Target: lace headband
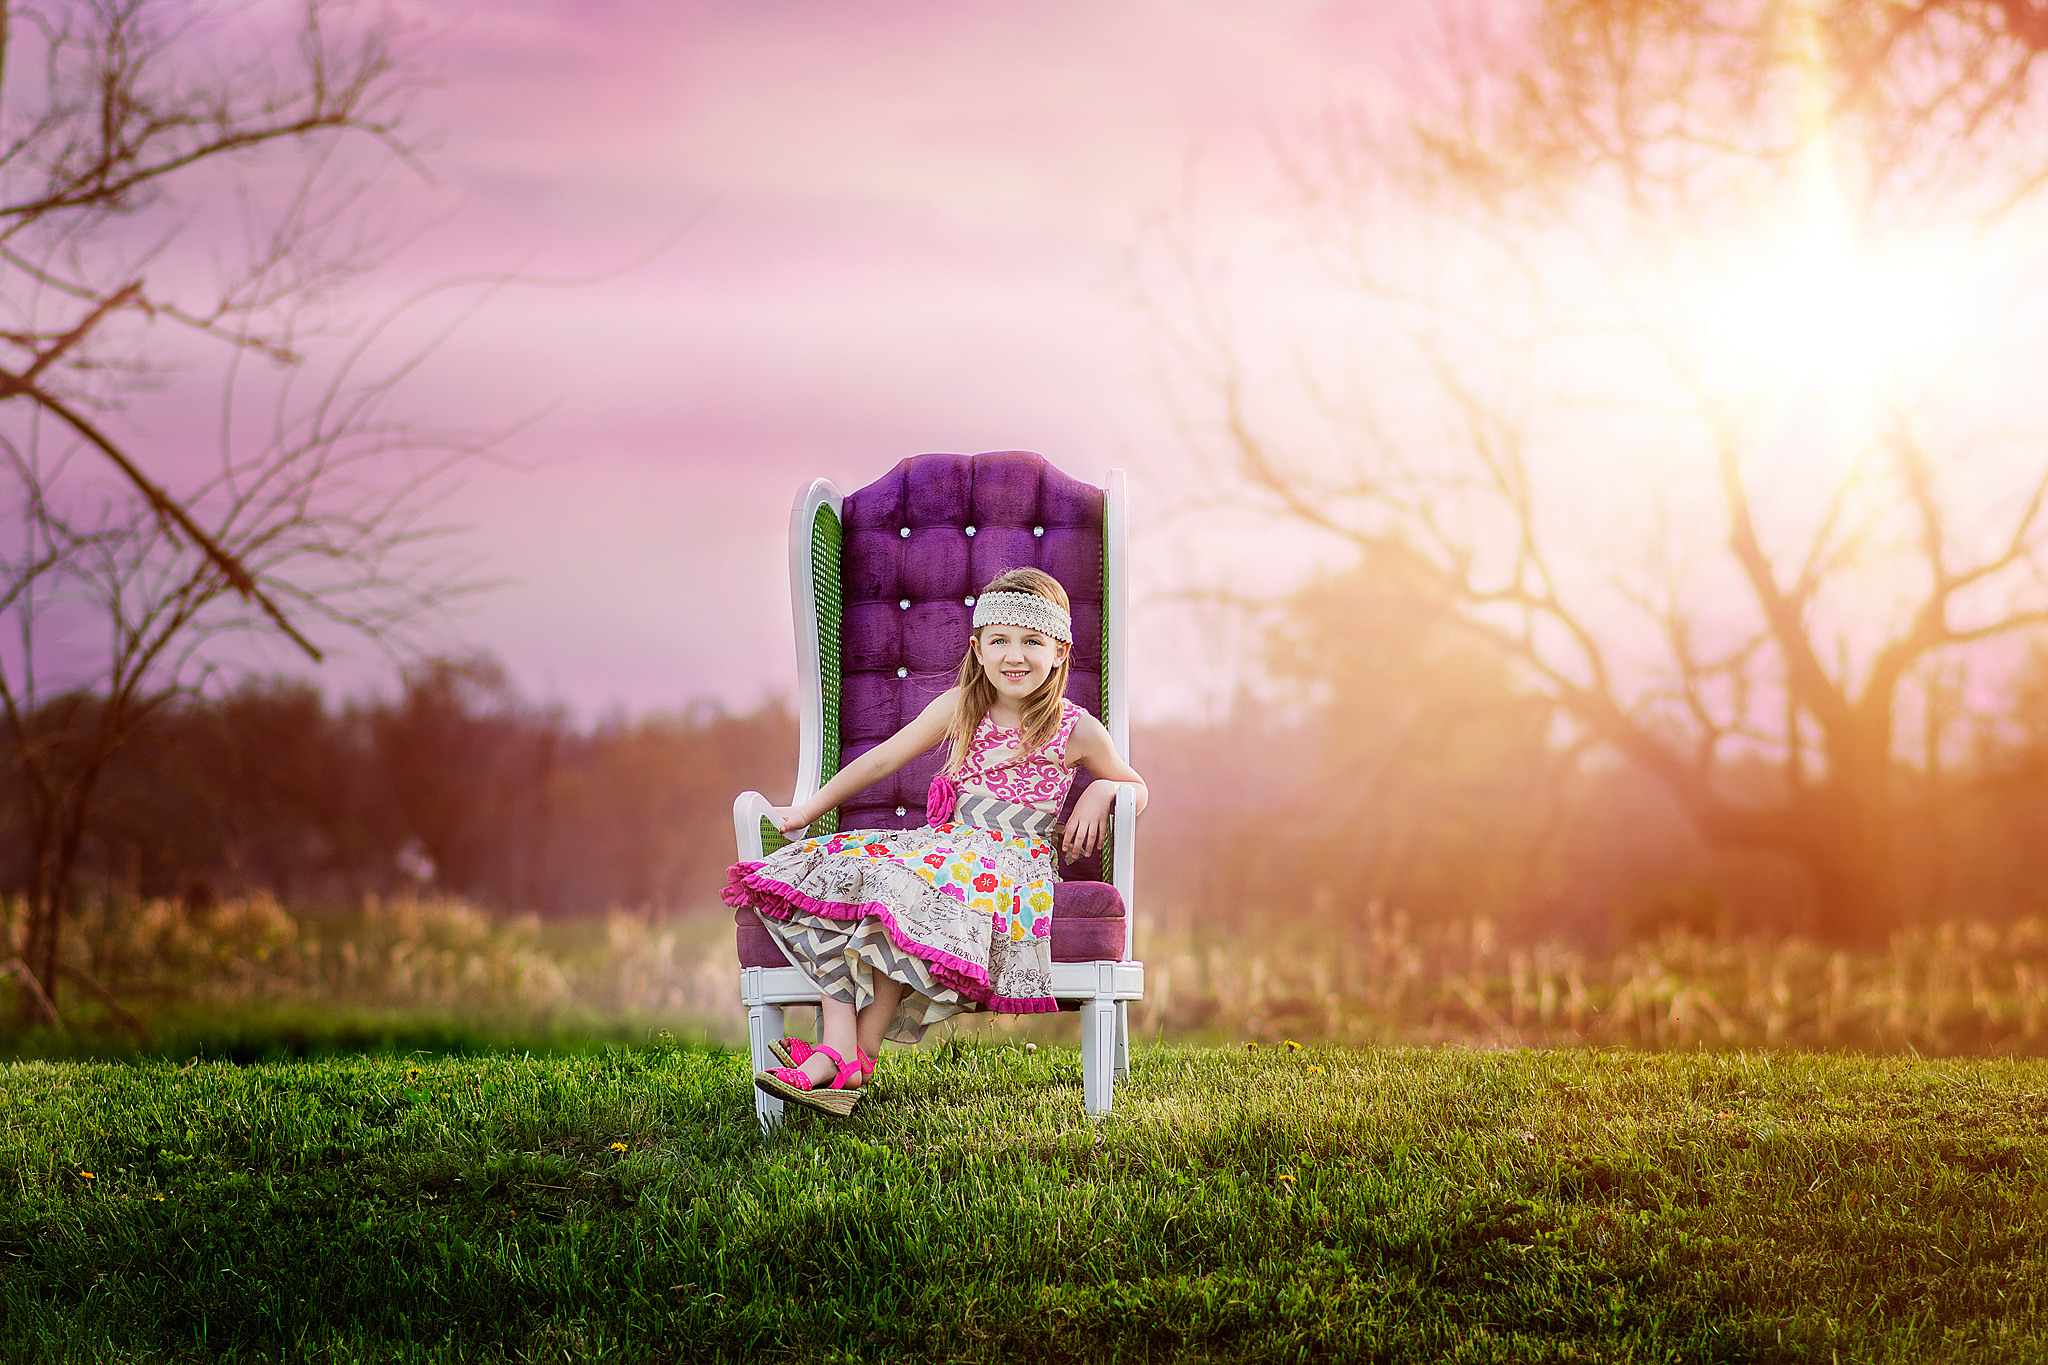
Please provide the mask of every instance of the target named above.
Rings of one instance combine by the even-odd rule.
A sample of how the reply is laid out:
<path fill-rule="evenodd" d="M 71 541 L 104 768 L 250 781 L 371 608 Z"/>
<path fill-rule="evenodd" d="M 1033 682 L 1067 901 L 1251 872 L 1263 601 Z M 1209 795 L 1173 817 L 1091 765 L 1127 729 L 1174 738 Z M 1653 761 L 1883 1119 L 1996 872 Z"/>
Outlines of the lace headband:
<path fill-rule="evenodd" d="M 976 630 L 987 624 L 1006 624 L 1040 632 L 1064 643 L 1072 643 L 1071 614 L 1052 600 L 1027 592 L 1003 591 L 983 594 L 977 598 L 972 619 L 972 627 Z"/>

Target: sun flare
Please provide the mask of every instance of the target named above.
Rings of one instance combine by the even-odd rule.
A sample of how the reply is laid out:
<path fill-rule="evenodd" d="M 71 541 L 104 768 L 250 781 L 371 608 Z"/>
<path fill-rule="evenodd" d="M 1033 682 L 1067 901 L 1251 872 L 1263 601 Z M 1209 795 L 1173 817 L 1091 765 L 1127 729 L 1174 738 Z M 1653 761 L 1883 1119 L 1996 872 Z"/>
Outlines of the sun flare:
<path fill-rule="evenodd" d="M 1702 255 L 1682 272 L 1677 292 L 1682 341 L 1707 386 L 1720 398 L 1737 401 L 1815 395 L 1827 400 L 1838 416 L 1864 423 L 1876 421 L 1892 404 L 1909 401 L 1959 363 L 1969 345 L 1982 256 L 1971 241 L 1926 239 L 1866 246 L 1837 214 L 1819 214 L 1780 224 L 1731 249 Z"/>

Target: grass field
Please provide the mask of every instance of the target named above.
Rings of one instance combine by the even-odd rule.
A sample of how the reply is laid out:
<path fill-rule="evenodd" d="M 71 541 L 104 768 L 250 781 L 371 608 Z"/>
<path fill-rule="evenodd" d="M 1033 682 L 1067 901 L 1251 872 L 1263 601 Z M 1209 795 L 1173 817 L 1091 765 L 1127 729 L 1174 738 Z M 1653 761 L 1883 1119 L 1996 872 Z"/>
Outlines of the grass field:
<path fill-rule="evenodd" d="M 982 1044 L 889 1053 L 875 1093 L 848 1122 L 797 1117 L 771 1140 L 754 1132 L 744 1058 L 727 1052 L 656 1047 L 567 1056 L 377 1057 L 259 1065 L 19 1063 L 0 1068 L 0 1332 L 6 1359 L 830 1359 L 963 1361 L 1141 1359 L 2016 1361 L 2048 1358 L 2048 1062 L 1875 1060 L 1803 1055 L 1352 1049 L 1143 1049 L 1111 1119 L 1084 1119 L 1074 1052 Z"/>

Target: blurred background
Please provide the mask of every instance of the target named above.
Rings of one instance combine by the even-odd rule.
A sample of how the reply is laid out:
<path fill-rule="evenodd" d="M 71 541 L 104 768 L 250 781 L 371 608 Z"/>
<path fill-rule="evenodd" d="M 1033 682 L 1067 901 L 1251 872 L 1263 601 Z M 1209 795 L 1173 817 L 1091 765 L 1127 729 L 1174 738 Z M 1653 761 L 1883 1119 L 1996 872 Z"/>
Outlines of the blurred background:
<path fill-rule="evenodd" d="M 2048 15 L 2029 0 L 1403 3 L 807 4 L 202 5 L 181 0 L 7 4 L 0 86 L 0 523 L 0 1047 L 15 1055 L 513 1045 L 742 1033 L 723 881 L 738 790 L 787 799 L 797 748 L 784 546 L 789 498 L 816 475 L 854 489 L 921 450 L 1034 449 L 1082 479 L 1128 469 L 1135 499 L 1135 761 L 1154 791 L 1140 846 L 1141 1030 L 1150 1037 L 2048 1052 L 2048 444 L 2042 424 Z"/>

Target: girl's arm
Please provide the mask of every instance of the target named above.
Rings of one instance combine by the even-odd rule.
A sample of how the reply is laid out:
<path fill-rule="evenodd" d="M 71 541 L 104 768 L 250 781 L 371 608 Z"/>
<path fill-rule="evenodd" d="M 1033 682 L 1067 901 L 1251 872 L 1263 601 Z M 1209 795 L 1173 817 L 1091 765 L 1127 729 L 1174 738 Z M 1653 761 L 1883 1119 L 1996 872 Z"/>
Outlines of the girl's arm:
<path fill-rule="evenodd" d="M 772 818 L 783 833 L 801 829 L 857 793 L 899 770 L 909 761 L 935 746 L 945 735 L 957 705 L 959 689 L 954 686 L 933 700 L 917 717 L 884 742 L 856 758 L 806 801 L 773 810 Z"/>
<path fill-rule="evenodd" d="M 1137 807 L 1141 813 L 1150 798 L 1144 778 L 1119 755 L 1105 726 L 1092 715 L 1084 715 L 1070 736 L 1065 753 L 1070 766 L 1085 766 L 1095 779 L 1083 793 L 1065 828 L 1064 848 L 1067 858 L 1088 856 L 1099 850 L 1105 837 L 1117 786 L 1123 782 L 1137 785 Z"/>

